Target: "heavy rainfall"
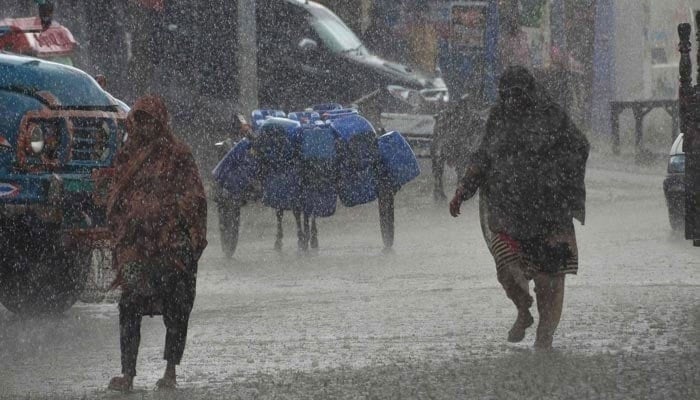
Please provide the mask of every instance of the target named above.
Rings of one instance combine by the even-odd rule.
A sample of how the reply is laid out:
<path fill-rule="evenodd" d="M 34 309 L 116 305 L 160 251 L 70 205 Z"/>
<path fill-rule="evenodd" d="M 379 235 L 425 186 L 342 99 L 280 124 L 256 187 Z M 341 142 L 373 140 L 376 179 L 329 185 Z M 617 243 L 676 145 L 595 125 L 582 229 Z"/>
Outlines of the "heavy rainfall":
<path fill-rule="evenodd" d="M 224 399 L 700 399 L 700 140 L 700 91 L 697 87 L 700 0 L 234 0 L 0 0 L 0 398 Z"/>

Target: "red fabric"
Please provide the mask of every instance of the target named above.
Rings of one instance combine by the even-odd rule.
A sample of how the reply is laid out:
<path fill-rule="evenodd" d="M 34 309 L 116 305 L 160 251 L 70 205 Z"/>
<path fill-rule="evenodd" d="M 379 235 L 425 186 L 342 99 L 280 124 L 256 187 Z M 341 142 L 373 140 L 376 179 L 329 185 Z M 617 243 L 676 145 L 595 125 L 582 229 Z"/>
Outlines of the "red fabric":
<path fill-rule="evenodd" d="M 511 252 L 515 254 L 520 253 L 522 249 L 520 243 L 516 240 L 511 237 L 507 234 L 502 232 L 497 234 L 499 238 L 499 240 L 506 244 Z"/>
<path fill-rule="evenodd" d="M 119 272 L 124 264 L 135 262 L 153 264 L 164 263 L 183 270 L 192 266 L 182 251 L 188 247 L 197 258 L 206 246 L 206 197 L 198 170 L 189 147 L 174 136 L 169 125 L 168 111 L 162 99 L 156 96 L 147 96 L 138 100 L 127 117 L 128 141 L 118 154 L 115 169 L 115 179 L 109 191 L 107 202 L 107 213 L 115 247 L 115 264 L 118 273 L 117 285 L 121 276 Z M 141 112 L 146 113 L 158 122 L 158 129 L 146 137 L 141 137 L 134 114 Z"/>
<path fill-rule="evenodd" d="M 159 11 L 163 11 L 164 9 L 164 0 L 138 0 L 138 3 L 142 5 L 143 7 L 148 8 L 152 10 Z"/>

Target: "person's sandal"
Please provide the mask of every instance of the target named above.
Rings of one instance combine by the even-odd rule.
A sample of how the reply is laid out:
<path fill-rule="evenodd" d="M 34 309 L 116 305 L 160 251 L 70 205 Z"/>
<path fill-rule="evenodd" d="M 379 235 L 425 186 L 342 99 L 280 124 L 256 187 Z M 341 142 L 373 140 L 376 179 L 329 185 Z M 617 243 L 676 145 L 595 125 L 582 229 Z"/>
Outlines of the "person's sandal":
<path fill-rule="evenodd" d="M 156 389 L 159 390 L 172 390 L 176 388 L 177 384 L 177 383 L 176 379 L 170 378 L 160 378 L 156 383 Z"/>
<path fill-rule="evenodd" d="M 123 392 L 127 392 L 133 390 L 133 380 L 130 379 L 124 376 L 118 376 L 112 378 L 109 383 L 108 388 L 110 390 Z"/>
<path fill-rule="evenodd" d="M 519 311 L 515 322 L 512 328 L 508 333 L 508 342 L 514 343 L 521 342 L 524 338 L 526 333 L 526 329 L 533 325 L 534 319 L 528 309 L 523 311 Z"/>

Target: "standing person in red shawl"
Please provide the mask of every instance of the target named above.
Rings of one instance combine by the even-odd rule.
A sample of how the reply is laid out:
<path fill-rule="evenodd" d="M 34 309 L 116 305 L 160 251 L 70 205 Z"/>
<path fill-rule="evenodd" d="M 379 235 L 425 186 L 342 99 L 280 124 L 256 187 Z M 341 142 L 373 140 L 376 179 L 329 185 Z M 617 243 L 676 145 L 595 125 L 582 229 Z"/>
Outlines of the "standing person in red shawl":
<path fill-rule="evenodd" d="M 146 96 L 139 99 L 129 113 L 127 121 L 128 140 L 117 157 L 115 178 L 109 192 L 107 210 L 114 243 L 114 253 L 117 276 L 115 285 L 121 287 L 122 295 L 119 304 L 120 335 L 122 375 L 111 380 L 109 388 L 115 390 L 128 390 L 132 389 L 140 338 L 140 328 L 143 315 L 162 314 L 167 330 L 164 357 L 167 362 L 164 377 L 157 382 L 158 388 L 173 388 L 176 384 L 176 368 L 184 352 L 189 316 L 194 302 L 198 259 L 206 246 L 206 198 L 198 170 L 189 147 L 175 137 L 170 128 L 168 112 L 161 97 Z"/>

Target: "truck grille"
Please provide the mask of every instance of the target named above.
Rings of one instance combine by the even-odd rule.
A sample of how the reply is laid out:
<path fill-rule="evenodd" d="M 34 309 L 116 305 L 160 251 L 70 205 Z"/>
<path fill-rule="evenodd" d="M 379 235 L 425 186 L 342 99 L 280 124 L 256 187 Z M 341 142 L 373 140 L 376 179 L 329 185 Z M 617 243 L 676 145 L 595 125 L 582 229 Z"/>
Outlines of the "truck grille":
<path fill-rule="evenodd" d="M 70 118 L 73 129 L 71 148 L 71 160 L 74 162 L 86 162 L 92 164 L 98 164 L 109 163 L 112 157 L 114 146 L 114 138 L 116 134 L 116 126 L 114 120 L 103 118 L 77 118 Z"/>

